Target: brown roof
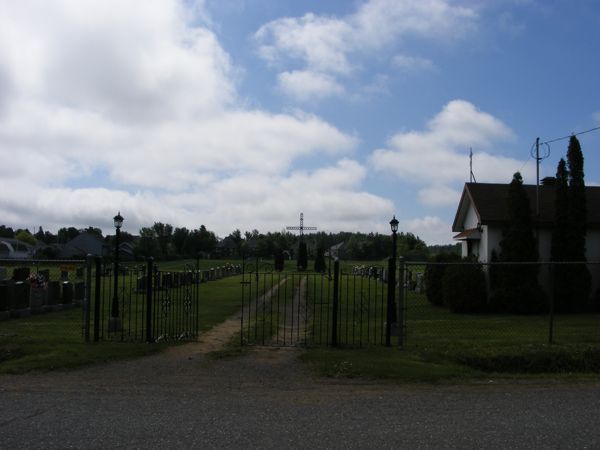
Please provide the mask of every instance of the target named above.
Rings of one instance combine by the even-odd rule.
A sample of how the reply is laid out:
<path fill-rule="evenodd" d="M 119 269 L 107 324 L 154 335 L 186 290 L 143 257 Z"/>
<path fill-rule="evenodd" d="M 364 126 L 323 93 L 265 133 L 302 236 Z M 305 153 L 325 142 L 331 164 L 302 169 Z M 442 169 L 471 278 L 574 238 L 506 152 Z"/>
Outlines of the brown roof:
<path fill-rule="evenodd" d="M 509 184 L 470 183 L 466 183 L 463 192 L 452 229 L 455 233 L 462 231 L 462 225 L 468 204 L 472 202 L 481 224 L 501 225 L 508 221 L 508 194 Z M 545 185 L 539 185 L 540 225 L 550 226 L 554 223 L 555 215 L 555 186 Z M 588 228 L 600 228 L 600 186 L 587 186 L 586 190 L 588 217 Z M 522 185 L 530 200 L 532 216 L 535 216 L 536 204 L 536 185 Z"/>

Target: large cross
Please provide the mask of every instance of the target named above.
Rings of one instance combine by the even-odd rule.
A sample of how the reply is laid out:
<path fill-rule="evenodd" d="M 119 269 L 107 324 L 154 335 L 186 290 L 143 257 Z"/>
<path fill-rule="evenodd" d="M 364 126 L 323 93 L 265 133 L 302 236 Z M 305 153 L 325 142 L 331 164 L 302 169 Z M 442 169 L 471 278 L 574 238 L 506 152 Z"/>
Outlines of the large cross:
<path fill-rule="evenodd" d="M 304 230 L 317 230 L 317 227 L 310 227 L 304 226 L 304 222 L 303 213 L 300 213 L 300 226 L 287 226 L 286 229 L 289 230 L 299 230 L 300 234 L 300 238 L 302 239 L 304 234 Z"/>

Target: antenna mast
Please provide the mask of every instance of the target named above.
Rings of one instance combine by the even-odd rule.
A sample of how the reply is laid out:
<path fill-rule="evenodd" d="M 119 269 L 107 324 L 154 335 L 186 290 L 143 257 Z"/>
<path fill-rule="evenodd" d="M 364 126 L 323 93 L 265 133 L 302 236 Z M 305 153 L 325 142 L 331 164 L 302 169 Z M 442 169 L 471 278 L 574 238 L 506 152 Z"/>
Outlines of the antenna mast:
<path fill-rule="evenodd" d="M 470 160 L 470 182 L 473 183 L 473 182 L 476 183 L 476 180 L 473 171 L 473 155 L 472 148 L 470 148 L 470 156 L 469 154 Z"/>

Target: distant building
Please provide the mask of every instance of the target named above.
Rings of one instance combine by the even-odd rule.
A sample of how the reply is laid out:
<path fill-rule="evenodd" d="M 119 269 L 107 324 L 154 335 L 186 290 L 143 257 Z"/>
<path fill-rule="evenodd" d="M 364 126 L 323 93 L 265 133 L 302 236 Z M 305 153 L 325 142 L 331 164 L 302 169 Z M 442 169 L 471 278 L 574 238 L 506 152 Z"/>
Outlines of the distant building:
<path fill-rule="evenodd" d="M 106 244 L 102 238 L 94 234 L 83 232 L 73 239 L 64 245 L 60 252 L 59 257 L 63 259 L 73 259 L 84 258 L 89 254 L 97 256 L 105 256 L 110 254 L 109 246 Z"/>

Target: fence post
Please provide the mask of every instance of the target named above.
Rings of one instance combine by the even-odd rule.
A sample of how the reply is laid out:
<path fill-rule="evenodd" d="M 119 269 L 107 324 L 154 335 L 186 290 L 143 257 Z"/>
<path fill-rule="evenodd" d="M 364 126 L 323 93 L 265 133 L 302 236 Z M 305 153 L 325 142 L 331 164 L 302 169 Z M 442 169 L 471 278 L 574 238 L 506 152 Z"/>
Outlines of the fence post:
<path fill-rule="evenodd" d="M 387 301 L 386 326 L 385 333 L 386 341 L 385 345 L 390 348 L 391 344 L 392 326 L 395 332 L 398 330 L 396 320 L 395 290 L 396 283 L 395 280 L 395 258 L 390 257 L 388 260 Z"/>
<path fill-rule="evenodd" d="M 152 329 L 152 311 L 153 281 L 154 277 L 153 270 L 153 264 L 154 260 L 153 257 L 148 257 L 147 260 L 146 283 L 146 342 L 151 343 L 153 342 Z"/>
<path fill-rule="evenodd" d="M 102 263 L 102 259 L 99 255 L 95 259 L 95 280 L 94 321 L 94 342 L 99 342 L 100 322 L 101 319 L 100 315 L 101 291 L 101 287 Z"/>
<path fill-rule="evenodd" d="M 550 278 L 551 282 L 549 290 L 549 298 L 550 302 L 549 309 L 549 332 L 548 343 L 553 345 L 554 341 L 553 334 L 554 336 L 554 279 L 555 281 L 554 274 L 554 265 L 550 264 L 549 268 L 550 274 Z"/>
<path fill-rule="evenodd" d="M 405 267 L 406 267 L 404 258 L 401 256 L 398 258 L 399 262 L 399 271 L 398 269 L 399 277 L 398 283 L 399 287 L 398 308 L 398 344 L 401 348 L 404 344 L 405 332 L 405 312 L 406 292 Z"/>
<path fill-rule="evenodd" d="M 89 342 L 90 338 L 90 321 L 91 299 L 91 290 L 92 272 L 92 268 L 93 256 L 89 253 L 86 258 L 86 268 L 85 283 L 84 314 L 84 334 L 85 342 Z"/>
<path fill-rule="evenodd" d="M 334 263 L 334 279 L 333 294 L 332 317 L 332 331 L 331 342 L 333 347 L 337 347 L 338 343 L 337 334 L 338 336 L 338 306 L 339 284 L 339 277 L 340 273 L 339 266 L 339 260 L 336 259 Z"/>

